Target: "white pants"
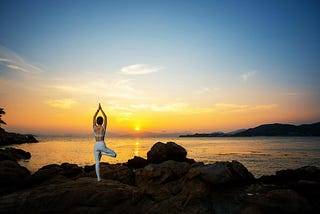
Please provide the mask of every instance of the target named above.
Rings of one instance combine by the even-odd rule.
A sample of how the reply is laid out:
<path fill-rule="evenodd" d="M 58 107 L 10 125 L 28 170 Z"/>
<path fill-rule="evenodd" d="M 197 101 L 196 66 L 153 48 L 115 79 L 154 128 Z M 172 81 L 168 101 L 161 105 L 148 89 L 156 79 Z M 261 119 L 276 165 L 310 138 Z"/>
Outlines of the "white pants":
<path fill-rule="evenodd" d="M 95 165 L 95 168 L 98 181 L 100 181 L 101 180 L 100 175 L 100 165 L 99 167 L 100 160 L 102 155 L 105 155 L 116 158 L 116 153 L 112 150 L 109 148 L 107 148 L 104 142 L 105 141 L 97 141 L 94 146 Z"/>

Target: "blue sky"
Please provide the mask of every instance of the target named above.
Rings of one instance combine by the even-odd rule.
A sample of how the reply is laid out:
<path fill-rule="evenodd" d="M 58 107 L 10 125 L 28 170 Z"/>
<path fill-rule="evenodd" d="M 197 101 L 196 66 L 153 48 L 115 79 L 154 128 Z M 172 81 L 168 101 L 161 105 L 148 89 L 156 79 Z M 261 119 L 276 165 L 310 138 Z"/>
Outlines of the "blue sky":
<path fill-rule="evenodd" d="M 75 106 L 89 97 L 78 94 L 85 89 L 78 89 L 89 80 L 111 85 L 106 88 L 90 82 L 87 87 L 94 88 L 94 99 L 89 99 L 92 104 L 108 97 L 107 105 L 119 110 L 115 115 L 120 114 L 120 110 L 126 109 L 124 115 L 140 114 L 128 110 L 134 106 L 150 112 L 161 109 L 193 112 L 197 109 L 218 111 L 217 106 L 236 106 L 240 108 L 259 106 L 277 106 L 276 116 L 286 110 L 293 113 L 284 117 L 276 117 L 269 120 L 265 117 L 254 117 L 248 125 L 268 122 L 272 119 L 282 122 L 309 122 L 320 119 L 320 115 L 316 107 L 320 102 L 319 89 L 320 71 L 320 1 L 121 1 L 1 1 L 0 16 L 0 58 L 7 60 L 0 61 L 1 76 L 3 83 L 15 85 L 15 78 L 29 83 L 31 88 L 43 88 L 41 93 L 25 89 L 10 98 L 8 89 L 2 88 L 3 105 L 12 106 L 25 93 L 35 99 L 41 99 L 43 92 L 50 101 L 40 102 L 50 104 L 52 100 L 71 103 Z M 218 124 L 208 123 L 199 126 L 205 131 L 218 126 Z M 21 60 L 14 65 L 27 68 L 19 69 L 8 64 L 8 58 Z M 232 125 L 229 123 L 223 125 L 224 129 L 235 128 L 243 124 Z M 96 95 L 101 89 L 115 92 L 104 95 Z M 127 101 L 130 96 L 144 97 L 142 100 Z M 41 72 L 20 72 L 34 67 Z M 311 114 L 295 115 L 302 111 Z M 155 119 L 149 116 L 148 121 Z M 122 72 L 127 69 L 127 73 Z"/>

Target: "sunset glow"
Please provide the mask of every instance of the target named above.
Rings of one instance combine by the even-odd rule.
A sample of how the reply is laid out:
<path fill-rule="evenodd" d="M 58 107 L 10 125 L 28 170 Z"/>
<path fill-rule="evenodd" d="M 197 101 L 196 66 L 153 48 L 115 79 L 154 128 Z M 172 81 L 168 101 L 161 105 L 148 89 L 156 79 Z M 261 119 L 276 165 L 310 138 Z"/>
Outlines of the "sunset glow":
<path fill-rule="evenodd" d="M 4 128 L 9 131 L 39 134 L 90 134 L 92 130 L 92 118 L 100 102 L 108 117 L 107 131 L 111 134 L 142 133 L 148 132 L 165 134 L 170 133 L 229 131 L 256 126 L 267 123 L 285 123 L 300 124 L 320 121 L 320 67 L 319 63 L 320 55 L 319 4 L 315 2 L 291 1 L 260 2 L 174 1 L 99 1 L 92 4 L 86 1 L 80 1 L 76 4 L 54 1 L 4 1 L 0 9 L 0 105 L 6 112 L 2 119 L 8 124 Z"/>

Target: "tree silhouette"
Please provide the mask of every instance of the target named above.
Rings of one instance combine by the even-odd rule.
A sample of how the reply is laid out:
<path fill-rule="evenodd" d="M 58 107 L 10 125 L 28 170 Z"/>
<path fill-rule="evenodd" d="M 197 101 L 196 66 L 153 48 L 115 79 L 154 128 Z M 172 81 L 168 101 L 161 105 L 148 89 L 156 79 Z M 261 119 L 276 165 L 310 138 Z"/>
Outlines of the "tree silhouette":
<path fill-rule="evenodd" d="M 5 112 L 3 108 L 0 108 L 0 126 L 1 128 L 1 124 L 5 124 L 6 126 L 6 124 L 2 119 L 1 117 L 3 117 L 1 116 L 5 114 Z"/>

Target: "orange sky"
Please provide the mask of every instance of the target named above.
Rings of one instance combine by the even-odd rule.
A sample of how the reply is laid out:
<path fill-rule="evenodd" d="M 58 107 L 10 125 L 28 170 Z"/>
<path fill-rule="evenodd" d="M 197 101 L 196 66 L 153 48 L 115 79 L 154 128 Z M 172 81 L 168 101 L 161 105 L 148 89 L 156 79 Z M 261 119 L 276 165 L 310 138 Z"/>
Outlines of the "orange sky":
<path fill-rule="evenodd" d="M 53 7 L 46 1 L 5 1 L 0 8 L 0 105 L 6 112 L 2 119 L 8 123 L 4 128 L 10 131 L 39 134 L 43 133 L 84 134 L 91 133 L 92 117 L 100 102 L 108 117 L 108 130 L 113 133 L 124 134 L 133 132 L 137 126 L 144 132 L 170 133 L 230 131 L 270 123 L 289 123 L 294 124 L 311 123 L 320 121 L 320 69 L 319 65 L 320 53 L 320 39 L 318 3 L 301 1 L 291 2 L 249 2 L 183 1 L 145 1 L 131 2 L 105 1 L 90 3 L 86 1 L 70 4 L 55 2 Z"/>

